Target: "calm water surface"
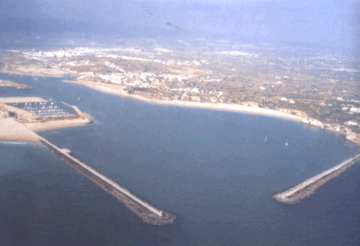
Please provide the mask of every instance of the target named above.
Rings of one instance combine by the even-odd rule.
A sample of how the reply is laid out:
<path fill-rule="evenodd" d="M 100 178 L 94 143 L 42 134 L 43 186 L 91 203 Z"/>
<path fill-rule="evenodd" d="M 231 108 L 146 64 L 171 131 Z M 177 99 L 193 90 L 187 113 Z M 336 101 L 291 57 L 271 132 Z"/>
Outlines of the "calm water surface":
<path fill-rule="evenodd" d="M 0 78 L 9 78 L 33 85 L 32 89 L 23 91 L 8 89 L 0 91 L 0 96 L 21 95 L 41 96 L 78 105 L 83 110 L 91 114 L 96 120 L 95 124 L 84 127 L 47 132 L 41 134 L 59 145 L 73 150 L 74 155 L 160 208 L 175 213 L 177 217 L 176 223 L 168 226 L 156 227 L 145 224 L 115 200 L 64 164 L 61 159 L 39 146 L 21 144 L 0 144 L 0 230 L 2 245 L 110 245 L 135 245 L 168 246 L 199 245 L 214 246 L 227 245 L 320 246 L 360 246 L 360 165 L 355 167 L 323 188 L 314 197 L 294 206 L 281 205 L 271 198 L 274 193 L 285 189 L 349 157 L 356 152 L 355 146 L 345 142 L 340 138 L 318 129 L 311 129 L 299 124 L 263 117 L 242 114 L 170 107 L 160 107 L 104 94 L 74 85 L 64 83 L 59 79 L 39 79 L 1 75 Z"/>

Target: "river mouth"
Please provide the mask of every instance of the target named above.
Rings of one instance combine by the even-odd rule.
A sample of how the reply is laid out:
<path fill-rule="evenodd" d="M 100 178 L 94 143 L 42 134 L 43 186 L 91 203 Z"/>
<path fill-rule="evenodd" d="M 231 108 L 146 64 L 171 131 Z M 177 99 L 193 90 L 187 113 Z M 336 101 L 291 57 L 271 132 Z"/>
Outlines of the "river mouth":
<path fill-rule="evenodd" d="M 3 189 L 0 193 L 4 199 L 3 209 L 10 215 L 1 214 L 1 218 L 15 218 L 15 223 L 5 219 L 0 224 L 6 234 L 5 241 L 8 245 L 16 240 L 15 235 L 17 228 L 23 228 L 30 242 L 56 245 L 55 241 L 64 244 L 98 245 L 102 244 L 115 245 L 120 242 L 130 245 L 202 245 L 230 245 L 236 242 L 246 245 L 288 245 L 289 240 L 296 245 L 346 245 L 347 238 L 356 238 L 356 231 L 349 232 L 337 226 L 339 221 L 357 229 L 356 214 L 360 214 L 356 192 L 359 168 L 355 168 L 331 184 L 313 198 L 292 208 L 284 207 L 272 200 L 272 195 L 277 191 L 282 190 L 340 162 L 356 152 L 356 147 L 337 137 L 317 129 L 310 129 L 295 123 L 249 115 L 155 106 L 132 100 L 107 95 L 77 86 L 64 83 L 59 79 L 20 77 L 10 77 L 33 86 L 28 92 L 7 89 L 1 96 L 30 94 L 58 99 L 79 106 L 83 111 L 88 112 L 96 119 L 95 123 L 86 127 L 45 132 L 41 135 L 60 145 L 73 150 L 75 155 L 147 199 L 175 213 L 178 218 L 175 224 L 161 228 L 153 228 L 145 225 L 115 201 L 64 166 L 61 160 L 46 153 L 44 149 L 36 147 L 0 146 L 3 167 L 2 174 L 3 187 L 14 187 L 22 196 L 15 199 L 13 193 Z M 33 204 L 29 208 L 20 205 L 25 201 Z M 315 230 L 311 232 L 306 229 L 311 225 Z M 341 200 L 346 200 L 347 212 Z M 334 235 L 332 239 L 327 239 L 326 235 Z M 356 239 L 352 245 L 359 245 Z M 15 215 L 20 211 L 22 216 Z"/>

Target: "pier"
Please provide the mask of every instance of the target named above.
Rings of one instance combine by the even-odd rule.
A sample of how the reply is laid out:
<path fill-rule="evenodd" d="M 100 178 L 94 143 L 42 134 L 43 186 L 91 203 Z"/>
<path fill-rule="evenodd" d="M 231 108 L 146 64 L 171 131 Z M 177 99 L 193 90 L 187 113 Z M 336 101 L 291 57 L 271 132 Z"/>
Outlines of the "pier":
<path fill-rule="evenodd" d="M 330 181 L 343 173 L 350 168 L 355 164 L 360 161 L 360 154 L 358 154 L 353 157 L 344 161 L 336 166 L 329 169 L 319 174 L 314 176 L 295 186 L 283 192 L 274 195 L 274 199 L 280 202 L 288 204 L 292 204 L 297 203 L 310 196 L 316 192 L 317 190 Z"/>
<path fill-rule="evenodd" d="M 50 142 L 44 138 L 40 137 L 40 142 L 48 148 L 63 158 L 68 164 L 90 180 L 105 191 L 112 195 L 115 198 L 122 203 L 127 207 L 145 222 L 151 224 L 155 225 L 159 225 L 170 224 L 174 222 L 175 216 L 171 214 L 156 208 L 135 195 L 128 190 L 118 184 L 84 163 L 74 157 L 67 151 L 58 147 Z"/>

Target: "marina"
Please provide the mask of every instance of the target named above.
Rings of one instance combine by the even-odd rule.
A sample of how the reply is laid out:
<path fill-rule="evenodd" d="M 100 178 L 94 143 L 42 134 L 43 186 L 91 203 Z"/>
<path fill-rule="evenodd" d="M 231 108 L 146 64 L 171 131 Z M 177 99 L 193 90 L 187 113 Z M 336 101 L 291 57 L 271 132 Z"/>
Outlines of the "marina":
<path fill-rule="evenodd" d="M 358 246 L 357 230 L 350 231 L 340 225 L 345 224 L 352 228 L 357 228 L 359 211 L 357 194 L 359 165 L 354 165 L 339 177 L 326 184 L 315 196 L 298 206 L 283 206 L 271 198 L 273 194 L 293 185 L 295 180 L 302 181 L 334 166 L 340 161 L 356 155 L 358 148 L 335 135 L 316 129 L 310 129 L 299 124 L 282 120 L 244 114 L 153 105 L 133 100 L 110 96 L 66 83 L 61 83 L 61 79 L 25 78 L 33 87 L 32 94 L 51 99 L 58 104 L 63 101 L 77 106 L 94 117 L 96 123 L 82 127 L 40 132 L 41 137 L 71 151 L 71 155 L 111 180 L 128 188 L 133 194 L 160 210 L 176 215 L 174 223 L 163 226 L 152 226 L 119 201 L 85 176 L 76 172 L 68 161 L 64 164 L 62 155 L 54 154 L 37 144 L 15 145 L 4 144 L 0 150 L 2 158 L 2 187 L 14 187 L 9 191 L 2 189 L 0 194 L 3 198 L 1 216 L 6 219 L 1 221 L 5 245 L 20 241 L 19 245 L 117 245 L 120 241 L 125 245 L 151 245 L 166 246 L 197 245 L 202 242 L 212 246 L 237 244 L 287 246 L 290 241 L 294 246 L 319 245 L 337 246 L 341 245 Z M 24 239 L 18 237 L 19 226 L 29 233 Z M 11 91 L 1 96 L 25 95 Z M 59 96 L 55 91 L 65 91 Z M 356 238 L 350 244 L 348 238 Z M 346 200 L 346 209 L 341 205 Z M 286 139 L 290 145 L 285 148 Z"/>

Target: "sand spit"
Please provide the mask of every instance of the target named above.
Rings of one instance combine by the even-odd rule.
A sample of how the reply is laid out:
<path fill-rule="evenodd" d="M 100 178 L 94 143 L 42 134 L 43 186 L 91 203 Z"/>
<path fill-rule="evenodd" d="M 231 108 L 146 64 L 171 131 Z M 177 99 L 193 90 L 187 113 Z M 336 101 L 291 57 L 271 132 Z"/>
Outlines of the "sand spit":
<path fill-rule="evenodd" d="M 6 104 L 19 103 L 46 103 L 47 101 L 48 100 L 38 97 L 0 97 L 0 103 Z"/>
<path fill-rule="evenodd" d="M 32 76 L 39 77 L 46 77 L 61 78 L 67 75 L 68 74 L 57 69 L 47 68 L 42 67 L 32 65 L 34 66 L 9 66 L 6 68 L 1 70 L 2 73 L 6 73 L 12 75 Z"/>
<path fill-rule="evenodd" d="M 358 162 L 360 161 L 360 154 L 357 155 L 340 163 L 340 164 L 325 171 L 308 179 L 301 183 L 283 192 L 274 195 L 274 199 L 280 202 L 288 204 L 295 204 L 312 195 L 319 189 L 327 183 L 340 175 L 350 168 Z"/>
<path fill-rule="evenodd" d="M 34 131 L 38 132 L 54 130 L 58 129 L 69 128 L 84 126 L 91 123 L 92 121 L 88 118 L 77 118 L 73 119 L 69 119 L 55 120 L 40 122 L 25 123 L 24 125 L 28 128 Z"/>
<path fill-rule="evenodd" d="M 56 129 L 84 125 L 89 123 L 89 118 L 83 118 L 42 122 L 23 124 L 18 122 L 12 118 L 0 118 L 0 143 L 26 143 L 30 142 L 44 145 L 52 151 L 60 156 L 71 166 L 81 174 L 86 177 L 96 185 L 114 197 L 145 222 L 154 225 L 172 224 L 177 216 L 158 209 L 140 198 L 125 188 L 79 160 L 70 155 L 71 151 L 66 149 L 62 149 L 51 143 L 38 135 L 34 131 L 38 131 Z"/>
<path fill-rule="evenodd" d="M 16 82 L 7 80 L 0 80 L 0 88 L 7 88 L 24 89 L 28 89 L 32 87 L 26 84 Z"/>
<path fill-rule="evenodd" d="M 35 142 L 33 143 L 39 142 L 39 136 L 32 131 L 30 130 L 22 124 L 17 122 L 16 120 L 9 118 L 4 118 L 0 119 L 0 141 L 13 142 Z"/>
<path fill-rule="evenodd" d="M 54 130 L 59 129 L 70 128 L 84 126 L 93 122 L 88 118 L 80 118 L 59 120 L 55 120 L 43 122 L 39 122 L 25 123 L 23 124 L 18 122 L 14 119 L 10 118 L 0 118 L 0 141 L 6 141 L 10 142 L 14 141 L 21 142 L 38 142 L 38 136 L 33 132 L 38 132 Z"/>
<path fill-rule="evenodd" d="M 70 155 L 70 151 L 66 149 L 62 149 L 51 143 L 46 139 L 41 137 L 31 130 L 22 124 L 11 118 L 0 118 L 0 142 L 9 143 L 25 143 L 30 142 L 44 145 L 52 151 L 60 156 L 71 166 L 81 174 L 86 177 L 96 185 L 111 195 L 126 206 L 128 208 L 135 214 L 145 222 L 154 225 L 161 225 L 173 223 L 176 217 L 174 215 L 158 209 L 140 198 L 125 188 L 79 160 Z M 42 130 L 47 130 L 53 127 L 58 128 L 67 125 L 62 121 L 57 123 L 60 125 L 51 125 L 47 124 L 43 126 L 39 122 L 39 126 L 35 126 Z M 74 124 L 73 120 L 69 120 L 73 122 L 68 124 L 68 127 Z M 88 119 L 79 119 L 85 121 Z"/>

